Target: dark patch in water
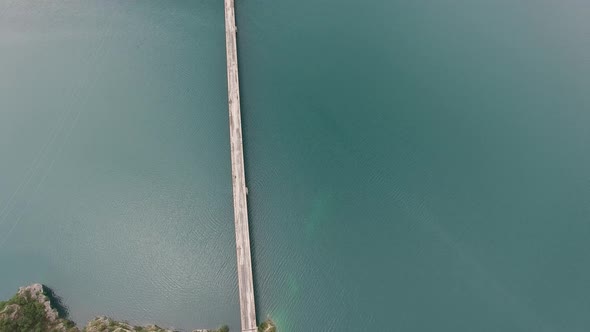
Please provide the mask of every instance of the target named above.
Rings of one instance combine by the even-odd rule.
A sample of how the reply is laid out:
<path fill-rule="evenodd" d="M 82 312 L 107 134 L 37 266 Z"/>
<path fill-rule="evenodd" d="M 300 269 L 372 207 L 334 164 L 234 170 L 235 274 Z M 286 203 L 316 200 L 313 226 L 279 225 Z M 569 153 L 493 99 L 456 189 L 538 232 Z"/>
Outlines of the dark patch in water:
<path fill-rule="evenodd" d="M 65 319 L 69 319 L 69 309 L 63 302 L 62 298 L 55 293 L 52 289 L 44 285 L 43 286 L 43 290 L 44 294 L 48 297 L 52 306 L 52 307 L 56 309 L 60 317 Z"/>

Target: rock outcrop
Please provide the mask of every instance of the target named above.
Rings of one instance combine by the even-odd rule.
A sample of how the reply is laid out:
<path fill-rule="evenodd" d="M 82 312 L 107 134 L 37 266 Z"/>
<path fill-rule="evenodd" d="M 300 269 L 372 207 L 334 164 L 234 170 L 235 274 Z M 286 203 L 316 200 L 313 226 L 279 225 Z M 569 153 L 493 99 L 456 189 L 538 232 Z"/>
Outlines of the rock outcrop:
<path fill-rule="evenodd" d="M 159 327 L 155 325 L 139 326 L 134 326 L 126 322 L 117 321 L 105 316 L 99 316 L 88 322 L 85 327 L 81 330 L 71 321 L 66 318 L 67 314 L 65 309 L 54 296 L 51 290 L 41 284 L 34 284 L 29 286 L 20 288 L 15 296 L 8 301 L 4 302 L 0 302 L 0 332 L 28 332 L 32 331 L 47 332 L 175 332 L 175 331 Z M 205 329 L 195 330 L 192 332 L 229 332 L 228 328 L 225 326 L 215 330 L 207 330 Z"/>
<path fill-rule="evenodd" d="M 88 322 L 86 326 L 84 327 L 83 332 L 138 332 L 174 332 L 174 331 L 166 329 L 161 328 L 155 325 L 149 325 L 141 327 L 131 325 L 125 322 L 116 321 L 108 317 L 104 316 L 99 316 L 94 319 Z"/>
<path fill-rule="evenodd" d="M 22 297 L 30 296 L 31 299 L 34 300 L 43 305 L 47 319 L 52 322 L 55 322 L 59 320 L 59 315 L 56 309 L 53 308 L 49 299 L 45 294 L 43 285 L 37 283 L 26 287 L 20 287 L 16 295 Z"/>
<path fill-rule="evenodd" d="M 9 331 L 39 331 L 72 332 L 78 332 L 78 330 L 73 322 L 60 317 L 58 311 L 52 304 L 43 285 L 39 284 L 35 284 L 25 287 L 21 287 L 13 298 L 6 302 L 0 303 L 0 332 Z"/>

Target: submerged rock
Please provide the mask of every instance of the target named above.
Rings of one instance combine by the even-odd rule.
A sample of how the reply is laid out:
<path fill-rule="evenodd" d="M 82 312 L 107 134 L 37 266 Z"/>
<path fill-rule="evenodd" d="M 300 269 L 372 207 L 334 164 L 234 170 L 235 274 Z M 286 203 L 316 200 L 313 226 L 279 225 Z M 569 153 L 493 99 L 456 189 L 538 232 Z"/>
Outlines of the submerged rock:
<path fill-rule="evenodd" d="M 277 330 L 275 323 L 269 318 L 267 320 L 260 324 L 260 325 L 258 328 L 258 332 L 276 332 Z"/>

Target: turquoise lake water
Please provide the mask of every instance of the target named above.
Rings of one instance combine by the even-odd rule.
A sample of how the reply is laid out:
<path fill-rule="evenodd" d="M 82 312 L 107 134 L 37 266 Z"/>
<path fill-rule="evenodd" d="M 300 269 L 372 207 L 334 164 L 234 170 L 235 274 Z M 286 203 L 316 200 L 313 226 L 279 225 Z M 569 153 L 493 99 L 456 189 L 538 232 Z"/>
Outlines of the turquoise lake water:
<path fill-rule="evenodd" d="M 515 1 L 288 0 L 238 0 L 237 9 L 242 105 L 257 308 L 259 320 L 271 315 L 282 331 L 587 331 L 590 327 L 590 245 L 590 13 L 590 5 L 582 1 Z M 29 1 L 0 1 L 0 298 L 10 297 L 20 285 L 42 281 L 61 295 L 76 323 L 83 323 L 97 314 L 188 330 L 227 323 L 235 331 L 240 329 L 231 189 L 222 1 Z"/>

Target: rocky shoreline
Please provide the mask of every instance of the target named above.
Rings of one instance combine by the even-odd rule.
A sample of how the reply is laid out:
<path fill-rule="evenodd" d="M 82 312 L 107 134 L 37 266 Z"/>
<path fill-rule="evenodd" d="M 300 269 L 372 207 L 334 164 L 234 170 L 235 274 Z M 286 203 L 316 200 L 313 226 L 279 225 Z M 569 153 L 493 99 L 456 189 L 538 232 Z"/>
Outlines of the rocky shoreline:
<path fill-rule="evenodd" d="M 72 321 L 67 319 L 67 312 L 50 289 L 40 284 L 34 284 L 29 286 L 20 288 L 15 296 L 8 301 L 0 302 L 0 332 L 27 332 L 31 331 L 48 332 L 176 332 L 155 325 L 139 326 L 134 326 L 126 322 L 117 321 L 105 316 L 98 316 L 88 322 L 81 330 Z M 193 332 L 229 332 L 227 325 L 214 330 L 202 329 L 193 330 Z"/>

